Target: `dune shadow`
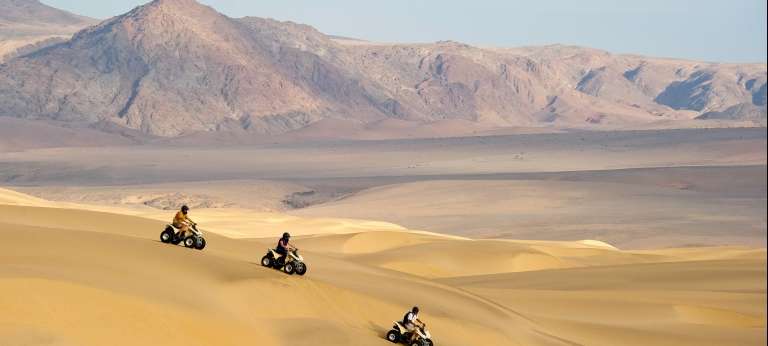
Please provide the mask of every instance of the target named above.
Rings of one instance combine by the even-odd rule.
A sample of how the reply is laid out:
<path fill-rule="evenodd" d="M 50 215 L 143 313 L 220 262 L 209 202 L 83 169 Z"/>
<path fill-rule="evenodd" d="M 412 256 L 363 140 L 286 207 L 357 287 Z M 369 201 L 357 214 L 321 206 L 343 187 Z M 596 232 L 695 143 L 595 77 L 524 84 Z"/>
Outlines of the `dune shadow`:
<path fill-rule="evenodd" d="M 280 271 L 279 270 L 272 267 L 267 267 L 263 266 L 260 262 L 248 261 L 246 262 L 250 265 L 256 266 L 260 268 L 265 269 L 276 271 Z"/>
<path fill-rule="evenodd" d="M 368 324 L 369 324 L 369 328 L 368 329 L 376 333 L 376 335 L 383 337 L 383 338 L 386 337 L 386 334 L 389 329 L 381 326 L 382 325 L 372 322 L 374 321 L 369 321 Z"/>

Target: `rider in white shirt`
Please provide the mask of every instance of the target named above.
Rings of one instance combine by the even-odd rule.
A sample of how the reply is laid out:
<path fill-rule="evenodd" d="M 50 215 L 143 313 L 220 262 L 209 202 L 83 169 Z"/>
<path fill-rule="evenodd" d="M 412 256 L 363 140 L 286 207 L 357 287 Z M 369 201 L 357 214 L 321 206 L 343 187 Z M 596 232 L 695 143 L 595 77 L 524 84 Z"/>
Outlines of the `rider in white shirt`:
<path fill-rule="evenodd" d="M 424 324 L 418 317 L 419 311 L 419 307 L 414 307 L 405 314 L 403 320 L 403 324 L 407 330 L 411 333 L 410 337 L 411 339 L 409 343 L 416 341 L 416 330 L 417 324 L 424 328 Z"/>

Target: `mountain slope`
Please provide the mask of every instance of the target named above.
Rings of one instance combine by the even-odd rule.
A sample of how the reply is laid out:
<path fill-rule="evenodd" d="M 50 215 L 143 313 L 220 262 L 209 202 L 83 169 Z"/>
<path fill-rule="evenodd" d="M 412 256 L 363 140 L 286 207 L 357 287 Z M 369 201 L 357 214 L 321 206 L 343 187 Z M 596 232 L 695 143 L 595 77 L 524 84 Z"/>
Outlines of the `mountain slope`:
<path fill-rule="evenodd" d="M 122 16 L 116 17 L 79 33 L 69 42 L 11 61 L 2 70 L 0 99 L 6 104 L 1 111 L 7 115 L 25 115 L 69 121 L 93 122 L 106 119 L 128 127 L 159 135 L 174 136 L 190 132 L 242 128 L 258 132 L 282 132 L 304 126 L 321 116 L 347 113 L 374 114 L 378 112 L 375 97 L 367 93 L 361 85 L 336 66 L 304 51 L 266 41 L 264 36 L 255 37 L 256 28 L 224 16 L 191 0 L 160 0 L 140 7 Z"/>
<path fill-rule="evenodd" d="M 557 46 L 508 49 L 480 48 L 454 42 L 440 42 L 433 44 L 383 44 L 331 38 L 306 25 L 249 17 L 234 20 L 192 0 L 157 0 L 76 34 L 72 40 L 13 59 L 0 67 L 0 116 L 92 123 L 107 122 L 156 135 L 172 137 L 198 132 L 237 132 L 276 135 L 323 123 L 342 123 L 355 131 L 372 131 L 396 121 L 404 129 L 427 124 L 436 128 L 447 122 L 470 133 L 475 124 L 484 128 L 515 126 L 553 126 L 573 128 L 624 128 L 661 120 L 693 119 L 703 114 L 725 112 L 729 120 L 765 123 L 766 64 L 716 64 L 616 55 L 588 48 Z"/>
<path fill-rule="evenodd" d="M 45 5 L 36 0 L 0 0 L 0 49 L 0 62 L 13 56 L 26 53 L 52 44 L 65 41 L 75 32 L 85 27 L 96 23 L 95 19 L 80 16 Z"/>

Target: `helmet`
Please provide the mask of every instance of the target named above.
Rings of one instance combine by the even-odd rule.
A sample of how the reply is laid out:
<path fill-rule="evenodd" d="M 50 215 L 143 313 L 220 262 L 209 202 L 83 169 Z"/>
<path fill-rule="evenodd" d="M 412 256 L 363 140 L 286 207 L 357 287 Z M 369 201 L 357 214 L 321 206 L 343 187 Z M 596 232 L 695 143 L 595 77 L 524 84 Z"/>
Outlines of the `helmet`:
<path fill-rule="evenodd" d="M 185 213 L 189 210 L 189 207 L 187 205 L 183 205 L 181 208 L 181 211 Z"/>
<path fill-rule="evenodd" d="M 419 312 L 419 308 L 416 306 L 415 305 L 412 309 L 412 312 L 416 314 L 420 313 Z"/>
<path fill-rule="evenodd" d="M 289 239 L 291 237 L 289 233 L 288 232 L 284 232 L 282 236 L 285 239 Z"/>

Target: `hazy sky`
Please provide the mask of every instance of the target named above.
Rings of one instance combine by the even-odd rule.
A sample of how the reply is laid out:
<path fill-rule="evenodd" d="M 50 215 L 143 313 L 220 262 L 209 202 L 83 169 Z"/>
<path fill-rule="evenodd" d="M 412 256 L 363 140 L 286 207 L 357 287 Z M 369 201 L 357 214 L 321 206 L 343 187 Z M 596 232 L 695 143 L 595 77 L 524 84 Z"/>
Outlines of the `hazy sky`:
<path fill-rule="evenodd" d="M 476 45 L 506 46 L 539 45 L 557 43 L 581 45 L 617 52 L 727 62 L 766 62 L 766 0 L 645 0 L 641 1 L 603 0 L 536 0 L 528 1 L 506 0 L 380 0 L 376 1 L 354 0 L 201 0 L 224 14 L 234 17 L 251 16 L 268 17 L 313 25 L 324 33 L 390 42 L 429 42 L 450 39 Z M 148 1 L 126 0 L 41 0 L 49 5 L 92 17 L 105 18 L 119 14 Z"/>

